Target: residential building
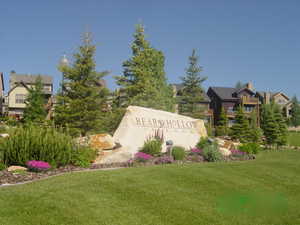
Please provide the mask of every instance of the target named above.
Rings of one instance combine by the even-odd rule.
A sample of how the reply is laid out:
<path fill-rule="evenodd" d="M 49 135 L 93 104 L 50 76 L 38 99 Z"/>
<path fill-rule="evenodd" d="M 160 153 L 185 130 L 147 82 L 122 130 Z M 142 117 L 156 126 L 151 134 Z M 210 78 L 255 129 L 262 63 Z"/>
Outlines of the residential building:
<path fill-rule="evenodd" d="M 257 92 L 256 96 L 258 97 L 262 105 L 263 104 L 268 104 L 272 102 L 273 102 L 280 106 L 283 111 L 283 115 L 287 118 L 291 117 L 292 102 L 288 96 L 281 92 L 274 92 L 276 93 L 270 92 Z"/>
<path fill-rule="evenodd" d="M 1 116 L 3 114 L 5 109 L 4 106 L 5 97 L 4 94 L 4 79 L 3 74 L 4 73 L 0 72 L 0 112 Z"/>
<path fill-rule="evenodd" d="M 202 94 L 202 98 L 196 105 L 197 111 L 199 111 L 199 117 L 203 119 L 206 123 L 211 123 L 212 125 L 213 119 L 213 113 L 211 109 L 210 108 L 210 104 L 211 100 L 210 99 L 205 92 Z M 183 85 L 181 84 L 172 84 L 174 95 L 175 98 L 180 98 L 180 96 L 182 96 Z M 179 110 L 178 108 L 179 106 L 177 103 L 176 105 L 176 111 L 178 114 Z M 185 104 L 185 102 L 181 102 L 178 104 Z"/>
<path fill-rule="evenodd" d="M 25 108 L 26 106 L 25 101 L 27 96 L 29 92 L 29 89 L 34 87 L 37 78 L 39 77 L 40 75 L 43 86 L 43 90 L 45 97 L 45 104 L 47 103 L 49 98 L 52 96 L 53 90 L 53 83 L 52 78 L 51 76 L 41 75 L 20 74 L 16 74 L 13 70 L 10 75 L 9 87 L 10 89 L 8 93 L 6 102 L 7 106 L 7 112 L 9 116 L 14 116 L 18 118 L 22 116 Z"/>
<path fill-rule="evenodd" d="M 252 112 L 255 112 L 257 117 L 257 122 L 259 126 L 260 103 L 259 99 L 256 95 L 252 83 L 248 83 L 240 89 L 229 87 L 210 87 L 207 92 L 207 94 L 210 99 L 210 107 L 213 111 L 215 125 L 218 120 L 220 115 L 221 109 L 224 108 L 229 122 L 229 126 L 232 126 L 235 120 L 236 111 L 240 105 L 242 106 L 246 115 L 250 116 Z"/>

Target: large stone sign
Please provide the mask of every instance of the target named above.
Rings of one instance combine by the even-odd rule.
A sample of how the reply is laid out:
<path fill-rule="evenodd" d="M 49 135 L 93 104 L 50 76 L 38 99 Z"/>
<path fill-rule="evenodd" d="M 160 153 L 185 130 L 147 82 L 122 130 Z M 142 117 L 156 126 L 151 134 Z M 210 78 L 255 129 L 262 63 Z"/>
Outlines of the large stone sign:
<path fill-rule="evenodd" d="M 129 106 L 120 124 L 113 137 L 114 141 L 120 143 L 122 147 L 121 149 L 113 154 L 108 156 L 102 160 L 102 163 L 119 162 L 126 161 L 133 157 L 136 152 L 142 147 L 146 139 L 152 136 L 157 132 L 163 134 L 164 140 L 163 151 L 166 151 L 165 141 L 172 140 L 175 145 L 183 146 L 187 149 L 194 147 L 201 137 L 206 137 L 207 135 L 203 120 L 195 119 L 173 113 L 141 107 L 133 106 Z"/>

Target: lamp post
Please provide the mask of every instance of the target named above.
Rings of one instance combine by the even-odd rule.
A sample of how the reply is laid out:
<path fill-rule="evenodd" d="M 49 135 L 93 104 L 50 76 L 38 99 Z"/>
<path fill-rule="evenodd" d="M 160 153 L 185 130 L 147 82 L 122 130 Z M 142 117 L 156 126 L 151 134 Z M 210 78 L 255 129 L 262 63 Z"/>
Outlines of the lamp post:
<path fill-rule="evenodd" d="M 60 61 L 60 66 L 67 66 L 69 65 L 69 61 L 66 56 L 65 54 L 64 54 Z M 63 71 L 62 74 L 62 86 L 61 84 L 62 88 L 62 96 L 64 96 L 64 85 L 65 75 Z"/>

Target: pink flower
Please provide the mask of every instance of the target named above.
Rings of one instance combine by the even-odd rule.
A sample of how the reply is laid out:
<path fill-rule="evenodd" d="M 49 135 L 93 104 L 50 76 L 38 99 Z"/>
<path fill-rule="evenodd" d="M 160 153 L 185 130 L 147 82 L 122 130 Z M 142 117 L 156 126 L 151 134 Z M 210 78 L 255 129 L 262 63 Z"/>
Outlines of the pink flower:
<path fill-rule="evenodd" d="M 152 156 L 148 154 L 141 152 L 137 152 L 139 153 L 136 153 L 134 158 L 136 159 L 134 160 L 142 161 L 146 161 L 152 159 Z"/>
<path fill-rule="evenodd" d="M 32 161 L 28 161 L 26 164 L 29 169 L 35 171 L 44 171 L 49 169 L 52 167 L 49 164 L 49 163 L 42 161 L 30 160 Z"/>

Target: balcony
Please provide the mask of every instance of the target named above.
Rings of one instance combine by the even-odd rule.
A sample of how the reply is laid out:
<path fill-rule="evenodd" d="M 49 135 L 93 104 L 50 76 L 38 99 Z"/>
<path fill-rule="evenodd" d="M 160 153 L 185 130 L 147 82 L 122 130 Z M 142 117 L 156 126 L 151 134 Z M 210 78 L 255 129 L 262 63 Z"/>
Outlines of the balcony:
<path fill-rule="evenodd" d="M 242 96 L 241 101 L 242 104 L 245 105 L 256 105 L 260 104 L 259 99 L 254 97 Z"/>

